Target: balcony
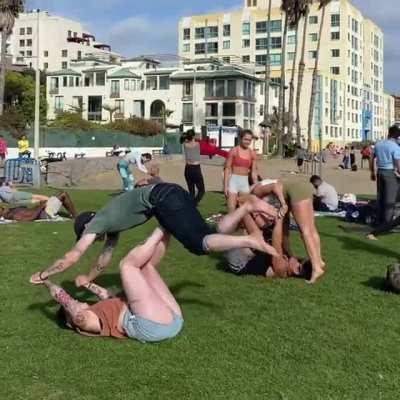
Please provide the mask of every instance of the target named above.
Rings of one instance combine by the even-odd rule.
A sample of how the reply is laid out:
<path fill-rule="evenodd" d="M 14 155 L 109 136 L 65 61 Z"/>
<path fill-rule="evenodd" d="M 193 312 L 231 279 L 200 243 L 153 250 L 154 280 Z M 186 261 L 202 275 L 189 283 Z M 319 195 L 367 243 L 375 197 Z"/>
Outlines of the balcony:
<path fill-rule="evenodd" d="M 53 87 L 55 88 L 50 88 L 49 93 L 51 95 L 58 95 L 59 93 L 59 88 L 57 87 Z"/>
<path fill-rule="evenodd" d="M 119 90 L 117 91 L 112 91 L 110 95 L 110 98 L 114 99 L 115 98 L 120 98 L 120 92 Z"/>

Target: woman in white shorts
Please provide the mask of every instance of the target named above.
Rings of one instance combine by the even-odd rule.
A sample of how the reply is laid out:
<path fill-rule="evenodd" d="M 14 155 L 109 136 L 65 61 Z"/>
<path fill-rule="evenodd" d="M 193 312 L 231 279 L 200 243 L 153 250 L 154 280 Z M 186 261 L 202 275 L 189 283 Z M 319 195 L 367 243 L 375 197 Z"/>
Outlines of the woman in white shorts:
<path fill-rule="evenodd" d="M 250 193 L 249 176 L 251 176 L 256 183 L 258 174 L 257 165 L 257 160 L 256 153 L 252 150 L 250 148 L 253 138 L 253 133 L 249 130 L 245 130 L 240 133 L 239 140 L 239 145 L 232 149 L 229 154 L 226 162 L 224 176 L 224 192 L 227 199 L 229 212 L 236 210 L 238 199 L 238 195 Z"/>

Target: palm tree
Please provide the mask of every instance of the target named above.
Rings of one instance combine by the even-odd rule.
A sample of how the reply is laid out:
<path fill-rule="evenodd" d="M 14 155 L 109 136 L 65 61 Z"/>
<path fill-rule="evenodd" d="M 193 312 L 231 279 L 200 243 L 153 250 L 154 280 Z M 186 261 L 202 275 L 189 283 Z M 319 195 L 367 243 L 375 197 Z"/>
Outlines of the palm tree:
<path fill-rule="evenodd" d="M 295 86 L 294 84 L 296 68 L 297 56 L 299 45 L 298 37 L 299 31 L 299 25 L 301 20 L 307 13 L 309 6 L 309 0 L 295 1 L 292 5 L 291 15 L 289 17 L 289 24 L 290 28 L 295 29 L 295 49 L 293 57 L 291 76 L 289 87 L 290 91 L 289 96 L 288 125 L 288 136 L 293 139 L 293 131 L 295 118 L 294 117 L 294 100 Z"/>
<path fill-rule="evenodd" d="M 330 2 L 332 0 L 319 0 L 319 10 L 322 10 L 321 20 L 320 24 L 318 41 L 316 53 L 315 63 L 312 78 L 312 82 L 311 93 L 310 106 L 308 120 L 308 150 L 311 151 L 312 147 L 312 136 L 314 117 L 314 110 L 316 98 L 317 90 L 318 73 L 319 59 L 322 35 L 323 30 L 326 11 L 326 7 Z"/>
<path fill-rule="evenodd" d="M 113 117 L 114 113 L 120 108 L 116 105 L 105 104 L 101 107 L 105 110 L 109 112 L 110 119 L 110 123 L 114 122 L 113 121 Z"/>
<path fill-rule="evenodd" d="M 270 82 L 271 78 L 270 79 L 271 74 L 270 59 L 270 47 L 271 29 L 270 25 L 271 21 L 272 0 L 269 0 L 268 6 L 267 29 L 267 51 L 265 67 L 265 86 L 264 91 L 265 89 L 264 96 L 264 128 L 266 132 L 266 135 L 268 135 L 267 129 L 270 124 L 269 111 Z M 269 151 L 268 140 L 266 136 L 264 139 L 263 153 L 268 155 Z"/>
<path fill-rule="evenodd" d="M 0 20 L 1 42 L 0 76 L 0 115 L 4 114 L 3 113 L 4 107 L 4 99 L 5 79 L 7 59 L 7 40 L 9 36 L 12 32 L 14 26 L 15 20 L 18 17 L 19 13 L 23 12 L 24 8 L 25 0 L 0 0 Z"/>
<path fill-rule="evenodd" d="M 301 53 L 298 71 L 298 76 L 296 98 L 296 141 L 299 146 L 301 143 L 301 124 L 300 111 L 301 93 L 304 79 L 305 63 L 305 49 L 307 37 L 308 20 L 310 9 L 310 5 L 312 4 L 312 0 L 298 0 L 299 9 L 300 7 L 304 16 L 304 22 L 302 44 Z"/>

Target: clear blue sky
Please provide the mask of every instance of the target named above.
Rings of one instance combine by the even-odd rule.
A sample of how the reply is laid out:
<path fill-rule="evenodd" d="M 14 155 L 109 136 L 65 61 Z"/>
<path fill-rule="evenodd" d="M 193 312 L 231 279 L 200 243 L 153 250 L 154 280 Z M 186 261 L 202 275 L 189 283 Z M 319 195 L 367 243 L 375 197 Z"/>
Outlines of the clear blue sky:
<path fill-rule="evenodd" d="M 224 10 L 240 8 L 243 2 L 238 0 L 107 0 L 27 0 L 27 8 L 39 8 L 81 21 L 87 29 L 94 33 L 98 40 L 111 44 L 114 50 L 128 56 L 143 54 L 177 53 L 177 22 L 181 16 Z M 385 86 L 388 91 L 400 93 L 400 81 L 399 77 L 400 63 L 400 52 L 398 42 L 400 38 L 400 23 L 399 0 L 381 0 L 378 4 L 377 0 L 353 0 L 354 4 L 367 16 L 379 24 L 385 34 Z"/>

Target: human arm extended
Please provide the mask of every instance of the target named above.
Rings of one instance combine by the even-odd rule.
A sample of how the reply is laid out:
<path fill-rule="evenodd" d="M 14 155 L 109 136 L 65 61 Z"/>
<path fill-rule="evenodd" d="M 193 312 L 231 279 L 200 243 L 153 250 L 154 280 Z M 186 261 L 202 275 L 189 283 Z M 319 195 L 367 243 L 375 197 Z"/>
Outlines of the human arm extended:
<path fill-rule="evenodd" d="M 105 288 L 104 288 L 97 284 L 91 282 L 84 285 L 82 286 L 84 287 L 92 293 L 102 300 L 104 300 L 115 297 L 114 296 L 114 294 Z"/>
<path fill-rule="evenodd" d="M 279 212 L 279 217 L 282 218 L 285 216 L 288 211 L 288 206 L 285 199 L 283 189 L 283 185 L 281 181 L 277 180 L 276 182 L 273 182 L 267 185 L 258 184 L 252 187 L 251 193 L 262 199 L 263 198 L 271 194 L 275 195 L 278 199 L 281 205 Z"/>
<path fill-rule="evenodd" d="M 257 183 L 258 181 L 258 169 L 257 156 L 255 152 L 256 151 L 252 151 L 252 156 L 253 160 L 251 170 L 251 175 L 253 184 Z"/>
<path fill-rule="evenodd" d="M 92 267 L 88 275 L 80 275 L 75 279 L 75 283 L 77 287 L 84 286 L 88 284 L 97 278 L 104 270 L 108 266 L 111 261 L 113 252 L 118 242 L 119 235 L 107 235 L 106 241 L 100 254 L 98 258 Z"/>
<path fill-rule="evenodd" d="M 142 160 L 142 154 L 138 153 L 136 153 L 133 155 L 137 166 L 139 170 L 147 174 L 148 172 L 148 171 Z"/>
<path fill-rule="evenodd" d="M 78 262 L 81 257 L 95 240 L 96 236 L 95 234 L 85 234 L 75 245 L 73 248 L 49 267 L 32 275 L 30 279 L 30 283 L 35 284 L 41 284 L 49 277 L 62 272 L 68 269 Z"/>
<path fill-rule="evenodd" d="M 376 159 L 375 152 L 373 152 L 370 157 L 369 160 L 370 172 L 371 180 L 374 181 L 376 180 Z"/>

